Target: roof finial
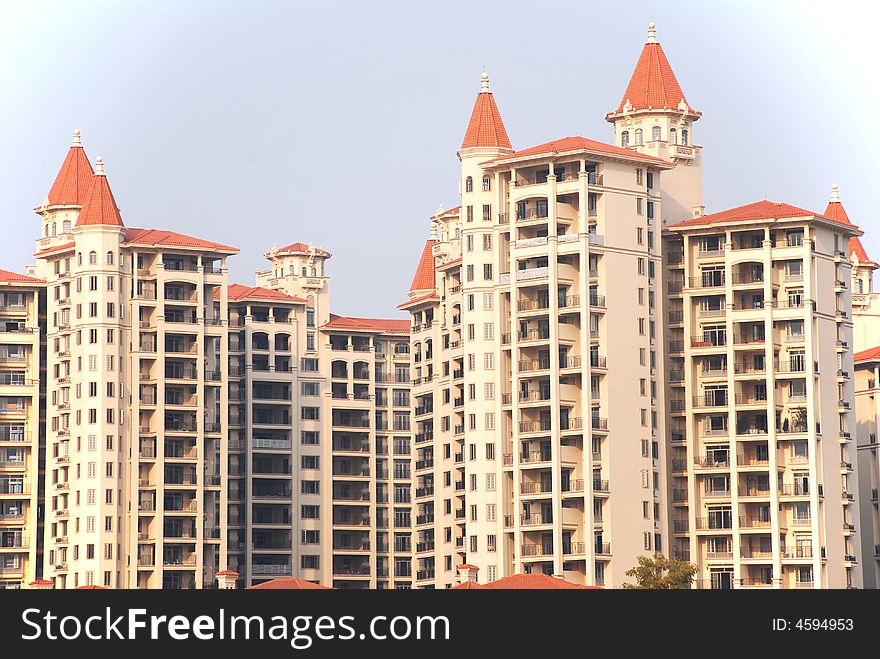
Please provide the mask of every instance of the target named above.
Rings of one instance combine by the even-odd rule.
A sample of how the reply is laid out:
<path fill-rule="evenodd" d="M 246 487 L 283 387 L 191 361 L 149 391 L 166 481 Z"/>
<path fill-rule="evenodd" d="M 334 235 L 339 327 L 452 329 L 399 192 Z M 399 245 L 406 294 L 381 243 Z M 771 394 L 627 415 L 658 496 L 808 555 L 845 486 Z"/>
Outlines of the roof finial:
<path fill-rule="evenodd" d="M 105 175 L 103 159 L 102 156 L 97 156 L 95 163 L 95 176 L 103 176 Z"/>
<path fill-rule="evenodd" d="M 73 132 L 73 139 L 72 146 L 76 147 L 81 146 L 81 137 L 80 130 L 76 128 Z"/>
<path fill-rule="evenodd" d="M 484 71 L 481 76 L 481 93 L 490 91 L 489 86 L 489 77 L 488 72 Z"/>
<path fill-rule="evenodd" d="M 656 36 L 655 24 L 652 20 L 648 25 L 648 34 L 647 43 L 657 43 Z"/>
<path fill-rule="evenodd" d="M 830 203 L 840 203 L 840 200 L 838 190 L 838 186 L 836 183 L 832 185 Z"/>
<path fill-rule="evenodd" d="M 436 241 L 438 236 L 437 226 L 436 222 L 432 220 L 430 223 L 430 239 Z"/>

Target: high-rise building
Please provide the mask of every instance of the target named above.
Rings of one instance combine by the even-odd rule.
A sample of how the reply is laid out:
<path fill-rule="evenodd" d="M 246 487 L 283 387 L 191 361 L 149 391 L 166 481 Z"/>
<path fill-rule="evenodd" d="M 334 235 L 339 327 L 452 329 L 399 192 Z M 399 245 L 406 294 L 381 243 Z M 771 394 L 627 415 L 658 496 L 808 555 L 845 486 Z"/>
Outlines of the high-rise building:
<path fill-rule="evenodd" d="M 668 407 L 673 553 L 698 565 L 697 585 L 707 588 L 760 587 L 815 588 L 860 586 L 862 580 L 857 563 L 858 484 L 854 464 L 853 372 L 850 273 L 846 244 L 861 232 L 849 223 L 786 204 L 763 201 L 669 225 L 664 245 L 668 296 L 666 331 L 669 381 Z"/>
<path fill-rule="evenodd" d="M 44 471 L 41 457 L 44 452 L 45 399 L 44 394 L 45 370 L 45 281 L 0 269 L 0 589 L 20 588 L 38 579 L 42 574 L 42 561 L 43 542 L 40 536 Z"/>
<path fill-rule="evenodd" d="M 491 582 L 514 574 L 555 575 L 580 585 L 620 587 L 640 556 L 661 552 L 696 563 L 698 588 L 828 588 L 878 582 L 877 355 L 871 349 L 878 320 L 870 261 L 836 193 L 823 214 L 766 201 L 706 216 L 702 196 L 702 152 L 693 132 L 701 114 L 687 100 L 652 25 L 617 109 L 604 116 L 614 126 L 612 144 L 574 135 L 515 150 L 485 73 L 459 148 L 461 205 L 435 213 L 398 320 L 331 314 L 329 251 L 301 242 L 271 248 L 253 286 L 227 283 L 227 260 L 237 248 L 168 231 L 125 227 L 99 158 L 93 171 L 78 134 L 38 214 L 37 266 L 26 276 L 0 271 L 0 587 L 48 579 L 56 587 L 211 588 L 216 574 L 249 587 L 282 575 L 338 588 L 450 588 L 466 573 Z M 859 348 L 857 417 L 853 419 L 853 347 Z M 858 470 L 851 439 L 858 434 Z"/>
<path fill-rule="evenodd" d="M 152 588 L 191 588 L 213 583 L 213 575 L 226 561 L 226 418 L 227 364 L 225 259 L 238 249 L 168 231 L 126 228 L 109 186 L 100 157 L 93 173 L 77 133 L 46 200 L 36 210 L 41 220 L 41 236 L 37 241 L 37 274 L 47 282 L 45 551 L 43 575 L 59 589 L 87 585 Z"/>

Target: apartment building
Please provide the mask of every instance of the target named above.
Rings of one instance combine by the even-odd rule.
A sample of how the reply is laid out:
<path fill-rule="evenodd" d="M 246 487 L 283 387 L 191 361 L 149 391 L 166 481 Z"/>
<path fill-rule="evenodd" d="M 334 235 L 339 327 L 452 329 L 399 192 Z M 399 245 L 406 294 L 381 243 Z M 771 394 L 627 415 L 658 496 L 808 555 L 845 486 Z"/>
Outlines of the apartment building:
<path fill-rule="evenodd" d="M 0 589 L 21 588 L 41 577 L 43 545 L 40 533 L 43 505 L 41 496 L 44 485 L 44 473 L 40 458 L 45 449 L 44 439 L 45 411 L 43 391 L 45 379 L 45 282 L 31 276 L 0 270 Z"/>
<path fill-rule="evenodd" d="M 862 563 L 864 588 L 875 589 L 880 585 L 880 501 L 877 494 L 880 489 L 880 461 L 878 457 L 878 425 L 880 421 L 880 389 L 878 382 L 880 363 L 880 348 L 875 347 L 854 354 L 855 369 L 854 374 L 857 459 L 859 513 L 860 559 Z"/>
<path fill-rule="evenodd" d="M 406 320 L 349 317 L 330 313 L 330 279 L 325 266 L 331 253 L 300 242 L 274 248 L 265 255 L 272 267 L 256 274 L 259 287 L 275 296 L 286 296 L 293 330 L 283 330 L 293 338 L 289 375 L 274 362 L 282 380 L 292 382 L 289 392 L 293 406 L 283 432 L 296 444 L 291 463 L 296 474 L 292 486 L 278 495 L 290 497 L 288 514 L 291 531 L 276 536 L 271 563 L 274 574 L 288 574 L 340 588 L 410 588 L 412 576 L 411 517 L 412 479 L 409 324 Z M 249 334 L 251 347 L 255 336 L 269 346 L 270 335 Z M 259 437 L 248 430 L 243 439 L 257 445 Z M 247 565 L 253 583 L 259 577 L 254 565 Z M 248 356 L 244 367 L 258 370 Z M 246 328 L 254 319 L 244 318 Z M 248 496 L 253 500 L 256 483 Z M 276 550 L 285 543 L 287 552 Z"/>
<path fill-rule="evenodd" d="M 125 227 L 99 157 L 93 172 L 77 133 L 46 200 L 36 209 L 41 221 L 41 236 L 37 241 L 37 274 L 47 282 L 45 550 L 43 576 L 59 588 L 93 585 L 147 588 L 197 588 L 212 582 L 215 571 L 226 564 L 227 452 L 226 437 L 227 367 L 225 260 L 238 249 L 167 231 Z"/>
<path fill-rule="evenodd" d="M 300 395 L 310 395 L 322 382 L 304 378 L 300 384 L 298 362 L 302 340 L 302 326 L 306 300 L 274 290 L 231 284 L 227 292 L 229 315 L 229 466 L 228 567 L 237 572 L 246 586 L 257 580 L 300 574 L 292 561 L 294 541 L 302 530 L 299 503 L 304 510 L 311 495 L 300 494 L 307 467 L 312 467 L 315 445 L 302 445 L 293 431 L 299 411 Z"/>
<path fill-rule="evenodd" d="M 673 553 L 698 565 L 698 586 L 708 588 L 837 588 L 862 585 L 857 559 L 858 481 L 854 465 L 852 321 L 847 243 L 861 232 L 850 223 L 785 204 L 763 201 L 669 225 L 664 243 L 668 300 L 666 323 L 669 383 L 668 411 Z"/>
<path fill-rule="evenodd" d="M 650 109 L 658 90 L 644 88 L 650 79 L 675 80 L 652 30 L 617 113 L 609 113 L 620 146 L 576 136 L 514 151 L 485 73 L 460 150 L 462 206 L 433 216 L 432 228 L 403 309 L 411 312 L 416 434 L 416 586 L 452 587 L 461 562 L 486 567 L 487 578 L 522 572 L 559 574 L 580 584 L 620 586 L 639 554 L 665 549 L 663 366 L 660 232 L 665 194 L 677 209 L 699 205 L 700 149 L 690 146 L 688 133 L 699 114 L 688 106 L 676 83 L 666 87 L 673 100 Z M 665 193 L 663 179 L 680 161 L 685 171 Z"/>

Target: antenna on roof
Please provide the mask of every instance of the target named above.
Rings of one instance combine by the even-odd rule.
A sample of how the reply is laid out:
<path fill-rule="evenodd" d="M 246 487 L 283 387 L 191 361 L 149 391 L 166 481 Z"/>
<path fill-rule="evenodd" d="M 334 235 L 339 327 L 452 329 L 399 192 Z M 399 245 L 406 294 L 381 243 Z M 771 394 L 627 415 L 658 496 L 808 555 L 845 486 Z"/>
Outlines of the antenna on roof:
<path fill-rule="evenodd" d="M 647 43 L 657 43 L 656 37 L 656 33 L 655 24 L 652 20 L 648 25 L 648 34 Z"/>

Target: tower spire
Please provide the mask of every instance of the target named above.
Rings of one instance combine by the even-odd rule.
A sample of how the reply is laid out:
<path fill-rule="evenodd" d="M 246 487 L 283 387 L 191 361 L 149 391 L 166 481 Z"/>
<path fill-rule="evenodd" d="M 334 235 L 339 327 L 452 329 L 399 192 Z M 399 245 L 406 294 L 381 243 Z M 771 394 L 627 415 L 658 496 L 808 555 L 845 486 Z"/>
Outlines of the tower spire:
<path fill-rule="evenodd" d="M 838 186 L 836 183 L 831 185 L 831 192 L 830 203 L 840 203 L 840 199 L 838 190 Z"/>
<path fill-rule="evenodd" d="M 489 87 L 489 74 L 484 71 L 481 76 L 481 87 L 476 99 L 462 144 L 461 149 L 476 147 L 489 147 L 507 149 L 513 149 L 499 111 Z"/>
<path fill-rule="evenodd" d="M 656 34 L 655 24 L 652 20 L 648 25 L 647 36 L 647 43 L 657 43 Z"/>

